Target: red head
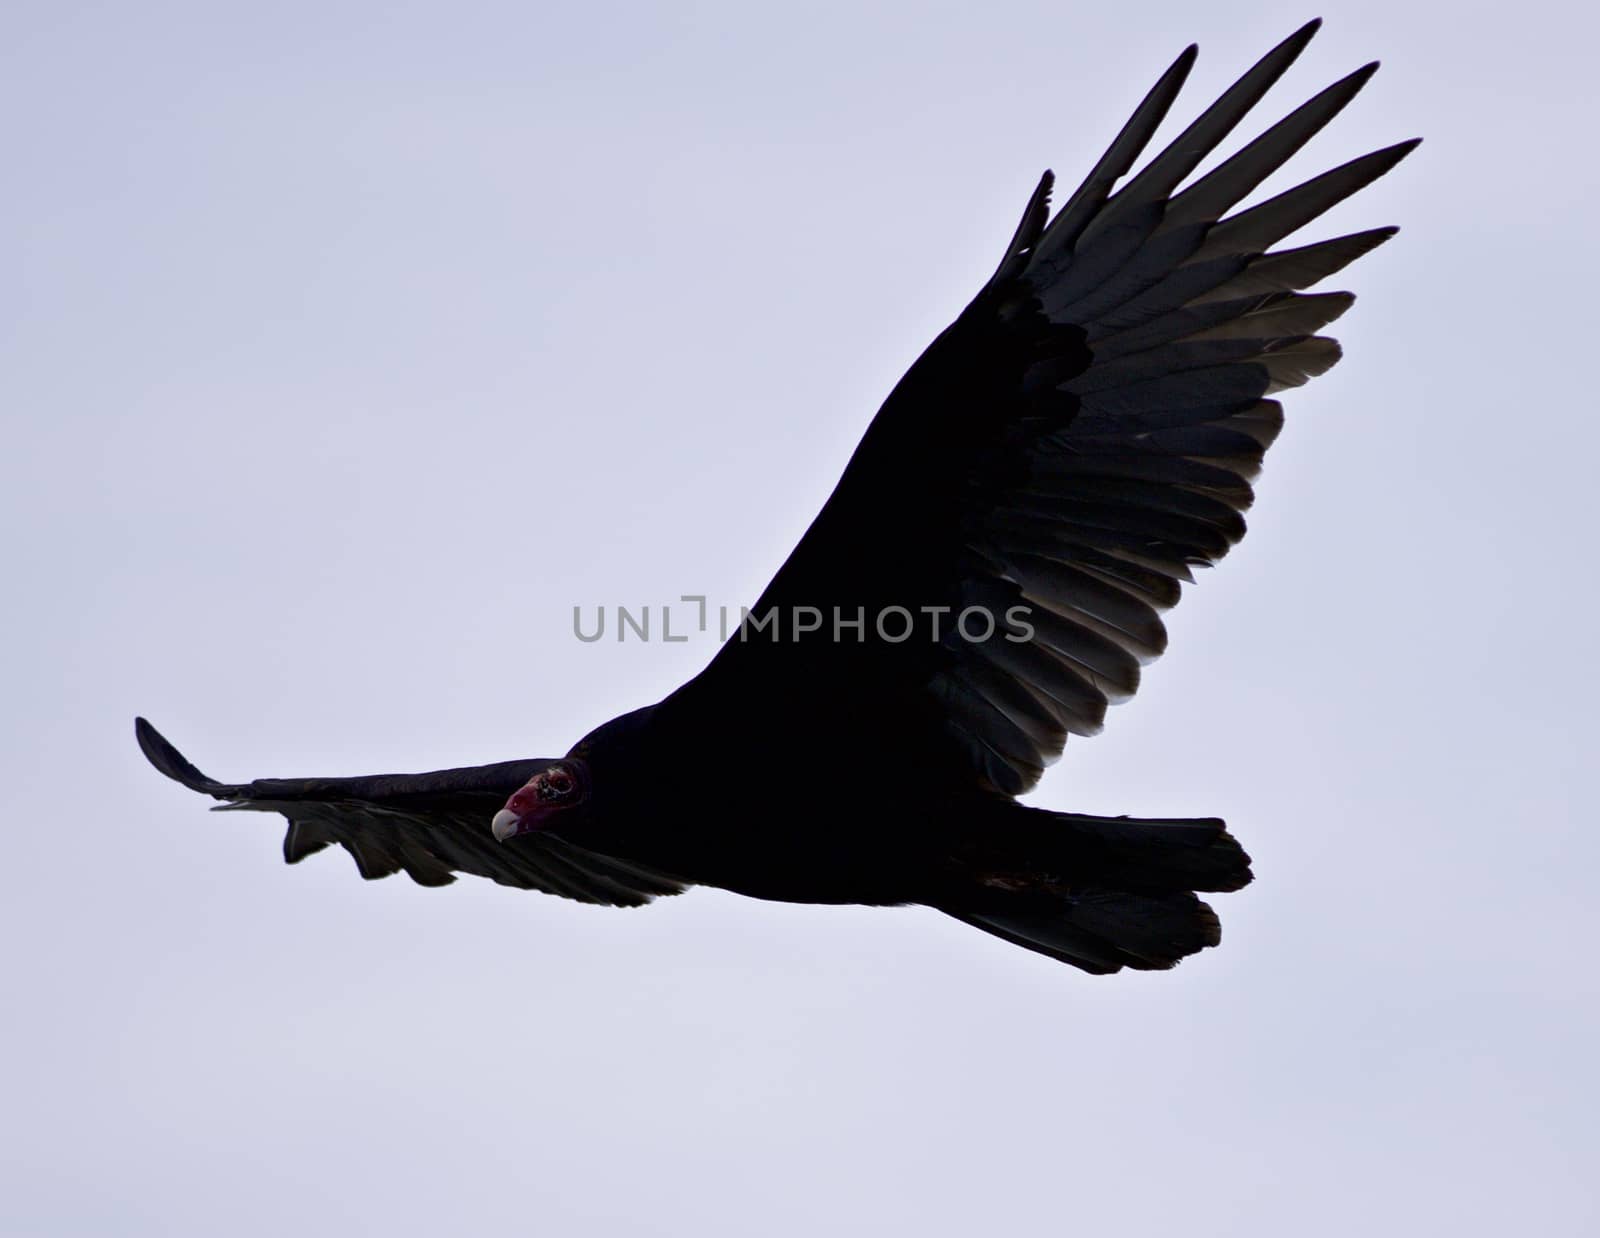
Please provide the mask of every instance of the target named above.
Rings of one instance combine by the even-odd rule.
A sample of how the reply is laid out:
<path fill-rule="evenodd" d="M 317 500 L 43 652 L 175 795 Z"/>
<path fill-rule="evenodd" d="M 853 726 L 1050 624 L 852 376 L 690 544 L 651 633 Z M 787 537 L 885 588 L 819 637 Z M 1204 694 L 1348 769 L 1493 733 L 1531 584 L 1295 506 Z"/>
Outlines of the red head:
<path fill-rule="evenodd" d="M 554 762 L 514 793 L 492 820 L 492 832 L 497 840 L 504 841 L 513 836 L 558 825 L 566 813 L 587 802 L 589 789 L 587 771 L 580 759 L 566 759 Z"/>

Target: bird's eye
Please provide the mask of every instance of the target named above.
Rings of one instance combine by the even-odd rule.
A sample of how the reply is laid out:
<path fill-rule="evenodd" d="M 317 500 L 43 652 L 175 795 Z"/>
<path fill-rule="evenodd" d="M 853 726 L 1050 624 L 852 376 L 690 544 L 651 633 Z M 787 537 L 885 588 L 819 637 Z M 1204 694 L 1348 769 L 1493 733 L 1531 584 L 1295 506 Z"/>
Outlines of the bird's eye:
<path fill-rule="evenodd" d="M 542 782 L 543 787 L 548 797 L 556 799 L 563 798 L 570 794 L 575 788 L 575 780 L 569 772 L 559 769 L 555 769 L 546 773 Z"/>

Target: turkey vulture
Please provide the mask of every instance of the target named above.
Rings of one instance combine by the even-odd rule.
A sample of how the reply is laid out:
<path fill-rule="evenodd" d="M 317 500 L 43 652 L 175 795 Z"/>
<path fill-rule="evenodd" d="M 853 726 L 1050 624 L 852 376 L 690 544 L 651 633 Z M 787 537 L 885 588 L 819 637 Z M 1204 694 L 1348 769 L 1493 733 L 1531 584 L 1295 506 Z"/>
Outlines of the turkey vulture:
<path fill-rule="evenodd" d="M 1197 566 L 1214 564 L 1243 536 L 1252 480 L 1283 419 L 1275 393 L 1329 369 L 1341 356 L 1335 340 L 1317 333 L 1352 304 L 1349 292 L 1303 292 L 1395 234 L 1386 227 L 1284 249 L 1273 246 L 1394 166 L 1417 144 L 1410 140 L 1358 158 L 1245 210 L 1235 206 L 1331 120 L 1373 75 L 1372 63 L 1337 81 L 1202 176 L 1183 184 L 1288 67 L 1317 30 L 1312 21 L 1269 53 L 1155 157 L 1129 175 L 1197 56 L 1189 46 L 1156 83 L 1080 186 L 1051 214 L 1052 174 L 1044 173 L 992 278 L 905 375 L 871 423 L 830 498 L 748 616 L 702 672 L 664 699 L 601 725 L 562 756 L 419 774 L 220 783 L 202 774 L 142 718 L 136 737 L 158 771 L 233 808 L 283 813 L 290 864 L 337 842 L 369 880 L 403 871 L 423 886 L 449 883 L 458 871 L 591 903 L 631 907 L 700 883 L 760 898 L 816 903 L 931 906 L 996 936 L 1093 973 L 1165 968 L 1219 940 L 1219 920 L 1196 892 L 1236 891 L 1251 879 L 1248 857 L 1218 819 L 1109 819 L 1018 804 L 1071 736 L 1097 733 L 1108 704 L 1128 698 L 1167 641 L 1161 619 Z"/>

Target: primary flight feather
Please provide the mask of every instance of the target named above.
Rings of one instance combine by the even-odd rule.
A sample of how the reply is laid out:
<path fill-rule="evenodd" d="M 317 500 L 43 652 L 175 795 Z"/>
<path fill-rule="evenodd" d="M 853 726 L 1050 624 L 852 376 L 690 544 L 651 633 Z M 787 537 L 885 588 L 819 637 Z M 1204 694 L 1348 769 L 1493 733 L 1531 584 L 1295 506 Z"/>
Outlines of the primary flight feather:
<path fill-rule="evenodd" d="M 460 871 L 592 903 L 631 906 L 702 883 L 769 900 L 934 907 L 997 936 L 1093 973 L 1165 968 L 1220 939 L 1217 917 L 1196 893 L 1237 890 L 1251 879 L 1248 858 L 1219 820 L 1110 818 L 1048 811 L 1017 803 L 1072 735 L 1092 735 L 1167 643 L 1162 618 L 1196 568 L 1217 562 L 1243 535 L 1253 479 L 1284 418 L 1274 395 L 1327 370 L 1341 354 L 1321 330 L 1351 306 L 1350 293 L 1304 291 L 1394 235 L 1387 227 L 1280 250 L 1281 240 L 1394 166 L 1417 144 L 1404 142 L 1349 162 L 1244 211 L 1237 205 L 1356 96 L 1375 64 L 1340 79 L 1196 180 L 1189 179 L 1296 58 L 1319 26 L 1313 21 L 1270 52 L 1137 173 L 1133 167 L 1178 94 L 1197 53 L 1188 47 L 1153 87 L 1085 180 L 1051 216 L 1052 174 L 1044 174 L 992 278 L 898 384 L 872 422 L 831 497 L 735 634 L 701 673 L 666 698 L 596 728 L 565 756 L 411 775 L 218 783 L 202 774 L 141 718 L 135 727 L 143 751 L 161 772 L 234 808 L 281 812 L 290 821 L 283 852 L 291 863 L 337 842 L 369 879 L 404 871 L 422 885 L 446 884 Z"/>

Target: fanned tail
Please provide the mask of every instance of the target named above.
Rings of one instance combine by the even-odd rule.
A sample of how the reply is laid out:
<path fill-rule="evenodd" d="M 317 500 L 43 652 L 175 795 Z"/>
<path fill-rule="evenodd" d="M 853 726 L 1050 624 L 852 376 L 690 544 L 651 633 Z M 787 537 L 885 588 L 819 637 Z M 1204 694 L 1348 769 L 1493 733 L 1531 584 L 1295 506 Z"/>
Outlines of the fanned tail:
<path fill-rule="evenodd" d="M 978 864 L 970 900 L 940 906 L 947 914 L 1010 942 L 1099 975 L 1123 969 L 1160 970 L 1220 941 L 1220 923 L 1214 911 L 1194 891 L 1222 892 L 1240 889 L 1251 880 L 1250 859 L 1219 818 L 1147 819 L 1054 812 L 1017 805 L 990 833 L 996 852 Z"/>

